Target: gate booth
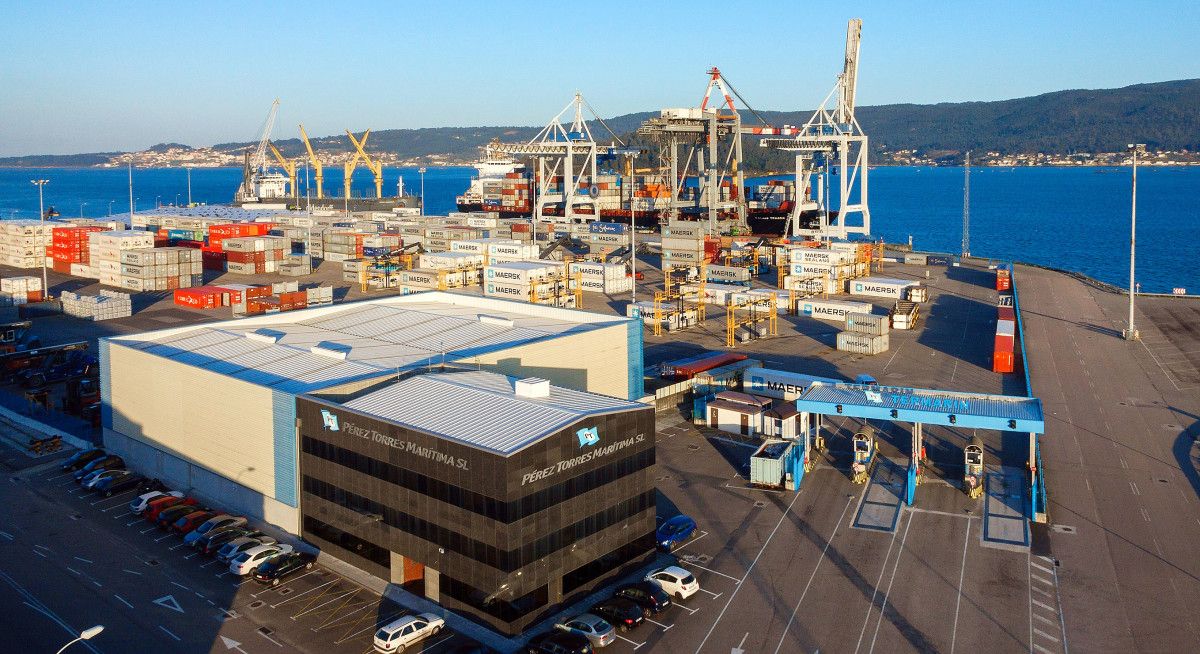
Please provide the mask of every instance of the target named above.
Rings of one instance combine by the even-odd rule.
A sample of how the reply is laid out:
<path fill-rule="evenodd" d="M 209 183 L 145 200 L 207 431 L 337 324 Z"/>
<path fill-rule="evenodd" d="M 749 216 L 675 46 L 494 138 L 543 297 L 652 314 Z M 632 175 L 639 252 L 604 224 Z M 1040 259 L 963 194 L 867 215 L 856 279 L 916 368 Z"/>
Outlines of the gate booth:
<path fill-rule="evenodd" d="M 1031 514 L 1037 522 L 1045 521 L 1045 514 L 1037 509 L 1039 448 L 1038 435 L 1045 433 L 1041 399 L 1035 398 L 859 384 L 815 382 L 807 387 L 796 401 L 797 411 L 814 415 L 820 424 L 820 416 L 828 415 L 913 424 L 905 502 L 912 506 L 921 473 L 924 424 L 999 431 L 1025 432 L 1029 434 L 1028 469 L 1031 488 Z"/>

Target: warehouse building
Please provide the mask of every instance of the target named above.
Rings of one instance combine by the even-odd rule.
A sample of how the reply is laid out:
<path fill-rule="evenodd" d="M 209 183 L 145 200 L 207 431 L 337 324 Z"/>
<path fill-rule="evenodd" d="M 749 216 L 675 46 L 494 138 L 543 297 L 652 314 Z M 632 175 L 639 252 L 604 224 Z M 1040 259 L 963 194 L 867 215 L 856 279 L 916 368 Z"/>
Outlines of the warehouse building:
<path fill-rule="evenodd" d="M 383 383 L 409 370 L 454 363 L 518 377 L 540 376 L 558 387 L 629 400 L 639 398 L 642 390 L 642 327 L 630 319 L 466 295 L 426 292 L 103 339 L 100 343 L 102 419 L 105 446 L 122 455 L 133 467 L 234 510 L 294 533 L 300 533 L 299 437 L 296 416 L 297 396 L 334 389 L 347 395 Z"/>
<path fill-rule="evenodd" d="M 593 589 L 598 583 L 652 556 L 655 550 L 654 409 L 649 405 L 553 386 L 544 379 L 519 379 L 489 372 L 435 368 L 415 370 L 384 386 L 349 394 L 336 390 L 304 396 L 299 401 L 302 536 L 336 557 L 506 633 L 516 634 L 562 604 Z"/>

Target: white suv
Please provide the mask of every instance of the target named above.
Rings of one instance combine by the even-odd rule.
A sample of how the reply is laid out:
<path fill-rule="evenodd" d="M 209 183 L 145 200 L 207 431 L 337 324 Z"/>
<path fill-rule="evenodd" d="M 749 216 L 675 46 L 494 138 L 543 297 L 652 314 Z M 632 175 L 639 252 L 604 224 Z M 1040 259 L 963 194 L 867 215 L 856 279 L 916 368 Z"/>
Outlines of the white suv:
<path fill-rule="evenodd" d="M 645 576 L 645 580 L 656 583 L 667 593 L 680 600 L 688 598 L 700 590 L 700 585 L 694 576 L 686 570 L 677 566 L 669 566 L 651 572 Z"/>
<path fill-rule="evenodd" d="M 240 576 L 245 576 L 251 573 L 263 562 L 272 556 L 291 552 L 293 548 L 289 545 L 283 544 L 264 544 L 245 550 L 232 559 L 229 566 L 230 573 Z"/>

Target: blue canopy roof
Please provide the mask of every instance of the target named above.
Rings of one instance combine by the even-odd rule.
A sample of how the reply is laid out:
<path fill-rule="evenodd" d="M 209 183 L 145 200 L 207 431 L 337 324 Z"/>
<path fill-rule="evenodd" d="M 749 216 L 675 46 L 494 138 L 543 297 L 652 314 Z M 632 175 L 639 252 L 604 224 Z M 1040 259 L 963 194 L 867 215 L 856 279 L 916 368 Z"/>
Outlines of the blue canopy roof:
<path fill-rule="evenodd" d="M 1044 422 L 1041 401 L 1036 398 L 886 386 L 814 382 L 796 401 L 797 411 L 862 418 L 1017 432 L 1044 434 Z"/>

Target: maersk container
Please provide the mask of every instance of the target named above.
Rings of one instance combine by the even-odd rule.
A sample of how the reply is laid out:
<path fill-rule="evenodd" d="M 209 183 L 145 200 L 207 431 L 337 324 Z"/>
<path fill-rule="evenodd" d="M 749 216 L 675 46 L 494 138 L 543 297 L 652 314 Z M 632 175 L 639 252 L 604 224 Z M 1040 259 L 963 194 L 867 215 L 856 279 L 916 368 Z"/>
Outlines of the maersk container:
<path fill-rule="evenodd" d="M 795 276 L 832 275 L 837 265 L 833 264 L 801 262 L 803 263 L 791 263 L 787 265 L 788 274 Z"/>
<path fill-rule="evenodd" d="M 701 239 L 681 238 L 664 236 L 661 242 L 661 246 L 664 251 L 698 252 L 702 254 L 705 250 L 705 241 Z"/>
<path fill-rule="evenodd" d="M 788 401 L 797 399 L 813 382 L 834 383 L 843 383 L 839 380 L 785 371 L 762 368 L 751 368 L 743 371 L 742 376 L 742 391 L 757 396 L 776 398 Z"/>
<path fill-rule="evenodd" d="M 709 265 L 705 269 L 707 279 L 717 282 L 739 284 L 749 284 L 751 280 L 749 268 L 730 266 Z"/>
<path fill-rule="evenodd" d="M 853 262 L 855 258 L 854 253 L 838 250 L 807 248 L 801 247 L 788 250 L 789 263 L 803 263 L 836 265 Z"/>
<path fill-rule="evenodd" d="M 837 334 L 837 350 L 861 354 L 872 355 L 884 352 L 889 348 L 889 334 L 874 335 L 844 331 Z"/>
<path fill-rule="evenodd" d="M 750 481 L 752 485 L 776 488 L 783 486 L 785 481 L 785 462 L 790 459 L 792 450 L 795 446 L 795 442 L 782 440 L 768 440 L 751 456 L 750 465 Z"/>
<path fill-rule="evenodd" d="M 867 277 L 848 281 L 850 295 L 887 298 L 896 300 L 905 299 L 905 289 L 918 285 L 917 281 L 876 277 Z"/>
<path fill-rule="evenodd" d="M 814 318 L 841 322 L 846 320 L 847 315 L 852 313 L 863 314 L 870 314 L 873 308 L 871 304 L 860 302 L 829 300 L 815 300 L 806 299 L 797 301 L 797 313 Z"/>
<path fill-rule="evenodd" d="M 671 239 L 690 239 L 703 240 L 706 231 L 704 225 L 698 222 L 671 222 L 660 229 L 664 240 Z"/>
<path fill-rule="evenodd" d="M 945 254 L 930 254 L 926 256 L 926 264 L 930 266 L 938 265 L 939 266 L 951 266 L 954 262 L 954 256 Z"/>
<path fill-rule="evenodd" d="M 889 316 L 884 316 L 861 313 L 850 313 L 846 315 L 846 323 L 845 328 L 847 332 L 869 335 L 884 335 L 888 334 L 890 322 Z"/>
<path fill-rule="evenodd" d="M 555 272 L 561 270 L 559 266 L 535 262 L 512 262 L 510 263 L 498 263 L 490 265 L 484 268 L 484 280 L 490 282 L 528 285 L 533 282 L 553 276 Z"/>

